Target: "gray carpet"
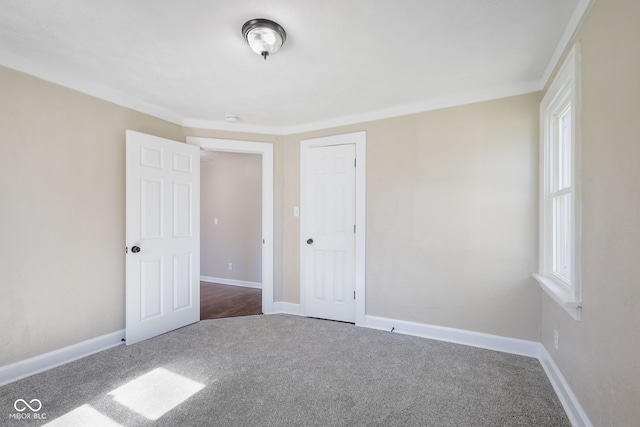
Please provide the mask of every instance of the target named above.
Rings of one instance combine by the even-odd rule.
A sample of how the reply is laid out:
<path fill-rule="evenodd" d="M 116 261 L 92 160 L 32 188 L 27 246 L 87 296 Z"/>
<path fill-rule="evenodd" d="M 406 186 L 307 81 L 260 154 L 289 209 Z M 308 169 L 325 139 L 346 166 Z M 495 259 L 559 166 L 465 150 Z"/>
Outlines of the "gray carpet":
<path fill-rule="evenodd" d="M 136 426 L 526 426 L 570 426 L 569 422 L 540 364 L 537 359 L 357 327 L 348 324 L 284 315 L 270 315 L 207 320 L 131 346 L 120 346 L 0 388 L 0 425 L 15 426 L 42 425 L 48 422 L 61 426 L 81 425 L 85 426 L 109 425 Z M 14 402 L 19 398 L 40 400 L 47 421 L 9 418 L 16 413 Z"/>

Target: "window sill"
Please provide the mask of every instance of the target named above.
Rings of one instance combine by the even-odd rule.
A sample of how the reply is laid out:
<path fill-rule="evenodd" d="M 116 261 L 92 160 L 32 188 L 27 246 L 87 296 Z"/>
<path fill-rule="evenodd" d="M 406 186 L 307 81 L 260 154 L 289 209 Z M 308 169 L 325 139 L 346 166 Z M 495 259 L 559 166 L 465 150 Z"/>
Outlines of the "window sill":
<path fill-rule="evenodd" d="M 575 319 L 579 321 L 580 319 L 582 303 L 574 297 L 574 295 L 564 286 L 552 277 L 546 276 L 542 276 L 538 274 L 534 274 L 533 276 L 539 284 L 542 289 L 557 303 Z"/>

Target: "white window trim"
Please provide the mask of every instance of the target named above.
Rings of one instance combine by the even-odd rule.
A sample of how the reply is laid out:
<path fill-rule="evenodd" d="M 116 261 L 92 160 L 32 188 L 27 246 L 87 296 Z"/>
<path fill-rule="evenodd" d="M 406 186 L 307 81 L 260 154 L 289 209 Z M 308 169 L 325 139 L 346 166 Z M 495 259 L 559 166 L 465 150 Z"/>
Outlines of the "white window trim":
<path fill-rule="evenodd" d="M 540 105 L 541 134 L 540 153 L 540 202 L 539 269 L 538 273 L 533 275 L 544 291 L 576 320 L 580 320 L 582 303 L 581 286 L 580 242 L 581 216 L 580 153 L 581 106 L 580 91 L 580 45 L 576 44 L 569 53 L 558 73 L 551 84 Z M 572 163 L 571 168 L 572 178 L 572 209 L 573 217 L 571 233 L 572 241 L 571 253 L 572 265 L 572 281 L 570 285 L 552 272 L 549 250 L 544 248 L 552 248 L 548 240 L 552 238 L 551 228 L 553 224 L 549 216 L 549 199 L 546 194 L 549 187 L 548 180 L 550 176 L 549 167 L 545 153 L 550 143 L 550 132 L 553 115 L 557 112 L 558 105 L 569 96 L 572 110 L 571 130 L 572 136 Z"/>

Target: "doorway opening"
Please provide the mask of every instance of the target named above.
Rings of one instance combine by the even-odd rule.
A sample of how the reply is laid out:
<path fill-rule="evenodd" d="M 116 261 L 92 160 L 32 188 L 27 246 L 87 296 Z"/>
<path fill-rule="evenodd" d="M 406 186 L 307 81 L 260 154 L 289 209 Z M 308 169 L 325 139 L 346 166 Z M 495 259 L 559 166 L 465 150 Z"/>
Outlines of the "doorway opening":
<path fill-rule="evenodd" d="M 273 237 L 273 144 L 197 137 L 187 137 L 187 144 L 199 146 L 205 157 L 216 158 L 235 158 L 246 161 L 252 157 L 242 157 L 243 153 L 253 155 L 253 160 L 259 164 L 259 188 L 253 190 L 259 192 L 261 203 L 259 207 L 247 205 L 231 215 L 226 213 L 224 225 L 222 215 L 207 215 L 205 203 L 203 199 L 201 226 L 212 226 L 214 234 L 219 231 L 224 233 L 223 226 L 230 221 L 241 221 L 245 215 L 257 210 L 259 215 L 259 234 L 257 238 L 259 246 L 253 245 L 235 245 L 237 237 L 226 237 L 227 241 L 238 247 L 235 255 L 250 261 L 240 266 L 228 259 L 214 256 L 213 265 L 206 268 L 206 260 L 202 263 L 201 276 L 201 299 L 219 301 L 219 308 L 210 313 L 201 312 L 202 318 L 223 317 L 230 316 L 239 311 L 247 314 L 272 313 L 274 308 L 273 273 L 274 244 Z M 240 199 L 246 188 L 233 188 L 229 180 L 219 180 L 220 191 L 230 193 L 230 197 Z M 222 271 L 228 273 L 215 276 L 207 276 L 206 271 Z M 204 250 L 211 252 L 211 248 L 205 248 L 208 242 L 201 242 Z M 205 182 L 207 172 L 203 171 L 201 179 Z M 258 300 L 261 304 L 261 311 L 256 310 Z M 241 274 L 234 276 L 234 271 Z M 210 267 L 215 270 L 205 270 Z M 247 313 L 252 310 L 256 313 Z"/>
<path fill-rule="evenodd" d="M 201 192 L 200 219 L 200 290 L 201 320 L 215 318 L 262 314 L 262 280 L 261 273 L 262 241 L 261 218 L 262 196 L 261 155 L 253 153 L 242 153 L 201 150 L 200 185 Z"/>

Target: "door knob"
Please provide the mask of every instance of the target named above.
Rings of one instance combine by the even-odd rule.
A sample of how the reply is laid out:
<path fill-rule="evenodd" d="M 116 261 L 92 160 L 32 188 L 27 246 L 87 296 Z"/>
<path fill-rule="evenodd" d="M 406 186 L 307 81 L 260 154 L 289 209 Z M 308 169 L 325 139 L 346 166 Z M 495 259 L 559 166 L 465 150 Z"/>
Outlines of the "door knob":
<path fill-rule="evenodd" d="M 132 254 L 133 253 L 137 253 L 141 251 L 141 248 L 137 246 L 133 246 L 131 249 Z"/>
<path fill-rule="evenodd" d="M 310 238 L 305 242 L 308 244 L 313 244 L 313 240 L 314 239 Z"/>

